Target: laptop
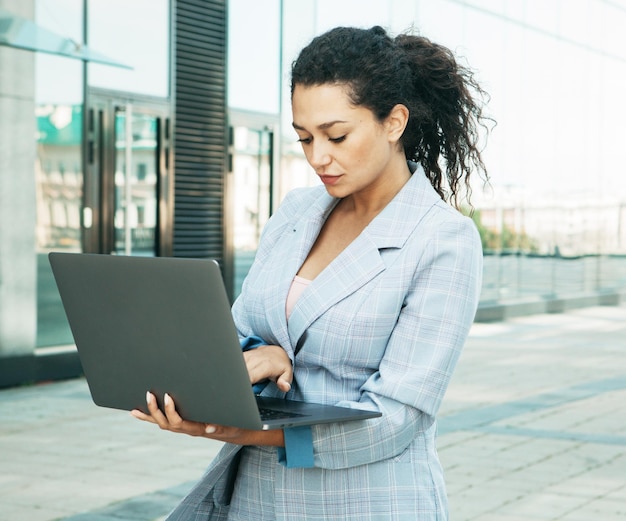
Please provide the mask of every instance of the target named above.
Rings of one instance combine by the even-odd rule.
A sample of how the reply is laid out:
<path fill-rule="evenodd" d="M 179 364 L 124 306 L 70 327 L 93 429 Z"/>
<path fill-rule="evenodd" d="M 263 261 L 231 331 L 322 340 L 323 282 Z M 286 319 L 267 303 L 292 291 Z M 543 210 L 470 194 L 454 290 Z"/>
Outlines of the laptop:
<path fill-rule="evenodd" d="M 181 417 L 188 420 L 258 430 L 276 429 L 304 425 L 364 419 L 381 416 L 381 412 L 256 396 L 251 386 L 219 266 L 215 260 L 162 257 L 144 257 L 52 252 L 49 259 L 92 398 L 95 405 L 124 410 L 138 409 L 148 413 L 145 398 L 148 389 L 154 394 L 161 409 L 165 392 L 171 395 Z"/>

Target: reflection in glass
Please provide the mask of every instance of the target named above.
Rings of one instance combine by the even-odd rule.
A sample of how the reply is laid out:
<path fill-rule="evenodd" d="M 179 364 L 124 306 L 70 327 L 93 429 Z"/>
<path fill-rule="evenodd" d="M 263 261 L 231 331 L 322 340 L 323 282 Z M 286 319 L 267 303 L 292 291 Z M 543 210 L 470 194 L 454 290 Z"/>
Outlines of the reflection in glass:
<path fill-rule="evenodd" d="M 130 66 L 133 70 L 129 70 L 92 63 L 88 64 L 88 80 L 90 86 L 163 97 L 169 96 L 170 42 L 169 26 L 170 16 L 170 0 L 134 0 L 130 3 L 126 0 L 88 0 L 88 44 L 102 53 Z"/>
<path fill-rule="evenodd" d="M 38 251 L 45 252 L 52 250 L 65 249 L 79 251 L 81 247 L 80 222 L 80 213 L 83 181 L 80 157 L 82 118 L 82 109 L 80 105 L 48 105 L 36 108 L 37 130 L 37 156 L 35 166 L 37 207 L 36 238 Z"/>
<path fill-rule="evenodd" d="M 115 253 L 127 255 L 154 255 L 156 251 L 155 233 L 157 224 L 157 118 L 145 115 L 131 113 L 128 107 L 127 112 L 117 111 L 115 119 L 116 151 L 115 186 L 115 213 L 114 217 L 115 233 Z"/>
<path fill-rule="evenodd" d="M 81 157 L 82 105 L 44 105 L 36 107 L 37 136 L 37 154 L 35 163 L 36 217 L 36 243 L 38 274 L 37 346 L 69 344 L 73 342 L 47 259 L 47 252 L 55 250 L 81 251 L 81 222 L 80 215 L 82 202 L 83 180 L 81 165 Z"/>
<path fill-rule="evenodd" d="M 244 127 L 235 127 L 234 132 L 233 187 L 234 193 L 232 198 L 234 211 L 234 264 L 235 270 L 234 293 L 235 297 L 239 294 L 242 282 L 250 267 L 257 249 L 261 232 L 270 215 L 271 171 L 271 142 L 272 134 L 266 130 L 257 131 Z"/>

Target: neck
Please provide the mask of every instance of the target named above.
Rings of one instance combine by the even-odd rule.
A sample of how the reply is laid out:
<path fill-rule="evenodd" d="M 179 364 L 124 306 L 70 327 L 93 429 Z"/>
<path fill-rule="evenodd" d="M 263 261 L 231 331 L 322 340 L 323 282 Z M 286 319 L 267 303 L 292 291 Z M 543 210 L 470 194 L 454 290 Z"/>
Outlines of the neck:
<path fill-rule="evenodd" d="M 370 219 L 374 217 L 387 206 L 387 205 L 403 187 L 410 178 L 411 173 L 405 160 L 403 158 L 402 165 L 391 170 L 389 175 L 384 177 L 384 180 L 380 183 L 363 191 L 349 195 L 341 201 L 344 211 L 352 212 L 358 218 Z"/>

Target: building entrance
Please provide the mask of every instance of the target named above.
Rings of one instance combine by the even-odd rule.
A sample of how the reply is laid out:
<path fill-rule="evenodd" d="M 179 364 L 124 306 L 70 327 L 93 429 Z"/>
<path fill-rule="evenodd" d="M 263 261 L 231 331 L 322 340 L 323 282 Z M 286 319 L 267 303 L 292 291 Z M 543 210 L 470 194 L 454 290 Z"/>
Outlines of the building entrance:
<path fill-rule="evenodd" d="M 84 237 L 83 246 L 85 251 L 124 255 L 169 255 L 171 251 L 171 215 L 172 211 L 169 137 L 170 131 L 169 104 L 161 105 L 144 101 L 123 99 L 119 97 L 93 94 L 90 98 L 88 110 L 85 155 L 86 172 L 85 201 L 83 212 Z"/>

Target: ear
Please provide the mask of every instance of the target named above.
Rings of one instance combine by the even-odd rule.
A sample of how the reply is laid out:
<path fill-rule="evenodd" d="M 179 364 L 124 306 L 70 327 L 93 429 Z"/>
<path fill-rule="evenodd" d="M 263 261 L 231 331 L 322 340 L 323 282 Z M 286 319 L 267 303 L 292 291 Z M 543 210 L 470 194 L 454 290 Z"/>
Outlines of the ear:
<path fill-rule="evenodd" d="M 400 139 L 407 125 L 409 117 L 409 110 L 404 104 L 396 104 L 391 110 L 385 121 L 385 127 L 387 131 L 389 142 L 398 142 Z"/>

